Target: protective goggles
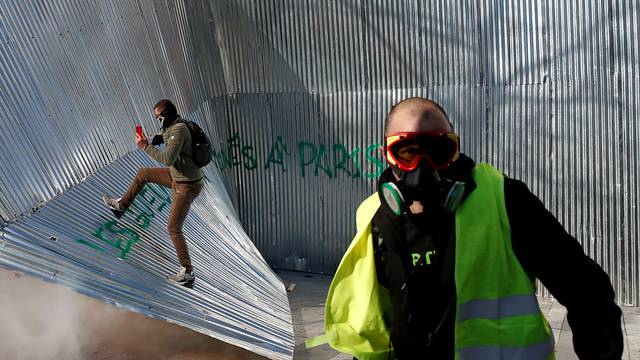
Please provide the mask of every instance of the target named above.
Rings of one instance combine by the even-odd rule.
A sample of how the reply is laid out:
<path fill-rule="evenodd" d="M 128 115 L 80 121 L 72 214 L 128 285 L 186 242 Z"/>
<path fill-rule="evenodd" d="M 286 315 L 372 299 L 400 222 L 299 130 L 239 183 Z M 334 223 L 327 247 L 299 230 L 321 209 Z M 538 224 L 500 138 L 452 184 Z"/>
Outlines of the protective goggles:
<path fill-rule="evenodd" d="M 458 135 L 454 133 L 438 132 L 407 132 L 405 133 L 397 133 L 386 138 L 385 151 L 387 161 L 404 171 L 413 171 L 418 167 L 422 159 L 426 159 L 434 169 L 441 169 L 446 168 L 459 158 L 459 139 Z"/>

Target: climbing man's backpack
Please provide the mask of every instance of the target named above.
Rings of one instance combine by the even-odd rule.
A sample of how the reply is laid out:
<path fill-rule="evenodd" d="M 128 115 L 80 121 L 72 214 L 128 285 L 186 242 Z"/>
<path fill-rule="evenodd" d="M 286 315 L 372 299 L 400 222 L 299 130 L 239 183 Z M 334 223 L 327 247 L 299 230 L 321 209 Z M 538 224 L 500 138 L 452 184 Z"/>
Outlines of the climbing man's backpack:
<path fill-rule="evenodd" d="M 192 121 L 184 119 L 180 119 L 187 127 L 190 131 L 192 144 L 192 158 L 197 166 L 201 168 L 212 162 L 213 154 L 211 143 L 206 134 L 198 124 Z"/>

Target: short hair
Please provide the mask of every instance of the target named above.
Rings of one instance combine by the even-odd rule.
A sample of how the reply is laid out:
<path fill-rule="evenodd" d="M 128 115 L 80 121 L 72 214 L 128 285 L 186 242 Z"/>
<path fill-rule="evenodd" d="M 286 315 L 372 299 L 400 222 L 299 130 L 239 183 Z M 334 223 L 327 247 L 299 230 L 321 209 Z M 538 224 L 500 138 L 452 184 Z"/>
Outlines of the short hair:
<path fill-rule="evenodd" d="M 392 115 L 400 108 L 407 106 L 418 106 L 420 109 L 417 111 L 424 112 L 428 108 L 434 108 L 438 110 L 444 117 L 447 121 L 453 130 L 454 129 L 453 125 L 449 119 L 448 115 L 442 106 L 436 102 L 430 99 L 419 97 L 412 97 L 403 100 L 399 102 L 392 106 L 390 110 L 385 119 L 384 126 L 384 134 L 387 135 L 388 130 Z"/>
<path fill-rule="evenodd" d="M 167 99 L 163 99 L 159 101 L 158 101 L 153 108 L 154 109 L 158 109 L 162 115 L 163 116 L 167 118 L 172 118 L 177 117 L 177 109 L 173 103 L 169 100 Z"/>

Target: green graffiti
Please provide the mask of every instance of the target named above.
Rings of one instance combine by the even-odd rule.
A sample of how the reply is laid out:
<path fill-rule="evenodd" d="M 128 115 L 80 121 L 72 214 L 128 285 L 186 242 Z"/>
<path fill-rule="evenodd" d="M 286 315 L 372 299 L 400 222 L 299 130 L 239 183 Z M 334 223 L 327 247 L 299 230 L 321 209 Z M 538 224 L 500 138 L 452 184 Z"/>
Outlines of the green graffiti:
<path fill-rule="evenodd" d="M 76 242 L 87 246 L 102 252 L 108 252 L 109 247 L 118 251 L 117 257 L 122 260 L 126 260 L 128 254 L 132 249 L 133 245 L 140 241 L 140 237 L 137 231 L 132 228 L 119 224 L 117 220 L 111 220 L 104 223 L 90 234 L 100 242 L 97 243 L 83 239 L 77 239 Z M 171 198 L 165 190 L 154 184 L 147 184 L 138 194 L 133 204 L 127 209 L 126 214 L 131 214 L 135 220 L 135 225 L 141 229 L 145 229 L 149 227 L 156 215 L 166 209 L 171 203 Z"/>
<path fill-rule="evenodd" d="M 314 162 L 316 155 L 316 151 L 315 146 L 311 143 L 304 141 L 298 143 L 299 166 L 300 164 L 301 175 L 304 179 L 305 175 L 305 167 L 310 164 Z M 311 158 L 307 160 L 305 154 L 307 153 L 305 148 L 311 150 Z"/>
<path fill-rule="evenodd" d="M 140 228 L 145 229 L 149 227 L 153 218 L 154 218 L 156 212 L 162 212 L 165 208 L 171 204 L 171 198 L 165 193 L 161 193 L 157 188 L 149 186 L 145 186 L 137 196 L 136 201 L 132 204 L 130 208 L 134 213 L 138 213 L 135 219 L 136 223 Z"/>
<path fill-rule="evenodd" d="M 370 162 L 374 164 L 376 168 L 376 171 L 369 173 L 364 173 L 363 176 L 367 178 L 376 178 L 380 176 L 384 170 L 384 163 L 379 159 L 371 155 L 371 151 L 376 150 L 383 145 L 375 143 L 367 147 L 365 154 L 366 154 L 366 159 Z"/>
<path fill-rule="evenodd" d="M 118 225 L 116 220 L 113 220 L 106 223 L 92 234 L 95 237 L 110 245 L 114 248 L 121 250 L 119 257 L 120 259 L 125 260 L 128 253 L 131 249 L 132 245 L 136 243 L 140 240 L 139 235 L 133 230 L 126 228 L 117 229 L 116 226 Z M 104 234 L 106 229 L 111 235 L 110 237 Z M 122 241 L 126 241 L 124 246 Z M 113 236 L 117 237 L 114 240 Z"/>
<path fill-rule="evenodd" d="M 140 228 L 145 229 L 149 227 L 154 216 L 154 214 L 145 212 L 141 212 L 135 219 L 136 223 Z"/>
<path fill-rule="evenodd" d="M 356 147 L 349 155 L 352 159 L 353 164 L 355 169 L 354 173 L 351 177 L 361 177 L 362 175 L 361 169 L 360 162 L 358 158 L 358 154 L 361 150 L 360 147 Z"/>
<path fill-rule="evenodd" d="M 353 179 L 358 178 L 374 178 L 379 176 L 385 168 L 383 161 L 378 158 L 377 150 L 380 144 L 373 144 L 367 147 L 365 151 L 358 145 L 350 151 L 344 144 L 336 143 L 332 144 L 316 143 L 303 140 L 297 142 L 297 165 L 303 178 L 311 173 L 310 166 L 312 166 L 314 176 L 324 176 L 333 179 L 343 175 Z M 262 169 L 280 168 L 282 172 L 287 172 L 289 160 L 292 156 L 281 136 L 277 136 L 269 149 L 266 157 L 257 152 L 255 146 L 244 142 L 237 131 L 226 141 L 222 143 L 224 150 L 214 151 L 214 163 L 221 171 L 242 166 L 246 170 L 252 171 L 258 169 L 259 163 L 263 163 Z M 363 167 L 370 171 L 363 174 Z M 146 221 L 143 217 L 140 221 Z"/>
<path fill-rule="evenodd" d="M 339 169 L 343 171 L 348 174 L 346 175 L 352 176 L 352 174 L 345 166 L 346 161 L 350 157 L 345 147 L 341 144 L 333 144 L 333 151 L 334 173 L 337 177 Z"/>
<path fill-rule="evenodd" d="M 219 151 L 213 150 L 213 154 L 214 164 L 221 170 L 229 169 L 239 165 L 241 161 L 241 158 L 245 157 L 247 146 L 242 146 L 240 135 L 236 132 L 220 147 L 225 149 Z"/>
<path fill-rule="evenodd" d="M 239 133 L 235 132 L 231 138 L 227 140 L 227 151 L 228 165 L 229 163 L 231 168 L 232 167 L 236 166 L 240 163 L 239 158 L 236 154 L 235 148 L 240 148 L 240 146 L 239 142 L 240 138 Z"/>
<path fill-rule="evenodd" d="M 324 144 L 320 144 L 315 160 L 315 170 L 314 172 L 315 176 L 318 176 L 319 172 L 318 170 L 320 169 L 330 178 L 332 178 L 332 173 L 330 169 L 327 165 L 323 165 L 323 161 L 324 162 L 326 163 L 327 153 L 326 155 L 326 150 Z"/>
<path fill-rule="evenodd" d="M 213 149 L 213 154 L 214 164 L 219 168 L 217 169 L 223 170 L 227 169 L 227 158 L 225 154 L 221 152 L 217 152 Z"/>
<path fill-rule="evenodd" d="M 145 186 L 141 192 L 137 194 L 136 201 L 132 204 L 135 206 L 144 206 L 147 211 L 156 212 L 161 212 L 167 207 L 171 205 L 172 200 L 169 194 L 163 189 L 157 186 Z"/>
<path fill-rule="evenodd" d="M 244 165 L 245 169 L 249 170 L 253 170 L 257 167 L 257 163 L 255 155 L 253 154 L 254 150 L 253 151 L 253 146 L 247 145 L 242 148 L 242 153 L 243 159 L 245 159 Z"/>
<path fill-rule="evenodd" d="M 339 172 L 342 172 L 353 178 L 360 177 L 361 173 L 358 155 L 360 151 L 360 147 L 356 147 L 353 151 L 349 152 L 343 144 L 333 144 L 332 149 L 332 156 L 330 157 L 324 144 L 315 145 L 307 141 L 299 141 L 298 146 L 299 165 L 302 177 L 307 175 L 306 167 L 312 164 L 315 165 L 314 173 L 315 177 L 320 175 L 320 170 L 330 178 L 334 178 L 338 176 Z M 332 161 L 332 167 L 329 161 Z"/>
<path fill-rule="evenodd" d="M 102 243 L 108 245 L 112 248 L 119 250 L 118 258 L 122 260 L 127 260 L 127 255 L 131 250 L 132 246 L 140 240 L 139 236 L 133 229 L 126 228 L 116 229 L 117 223 L 116 219 L 107 222 L 93 232 L 92 235 L 96 238 L 102 241 Z M 106 248 L 94 243 L 83 239 L 79 239 L 75 241 L 102 252 L 107 252 Z M 105 234 L 105 230 L 110 234 L 110 235 Z"/>
<path fill-rule="evenodd" d="M 284 163 L 284 155 L 291 155 L 288 151 L 286 146 L 282 140 L 281 136 L 277 136 L 275 144 L 272 147 L 270 151 L 264 168 L 269 169 L 271 163 L 278 164 L 281 168 L 283 172 L 286 172 L 287 170 Z"/>
<path fill-rule="evenodd" d="M 360 177 L 361 173 L 358 158 L 358 154 L 360 151 L 360 147 L 356 147 L 352 152 L 348 152 L 348 150 L 341 144 L 334 144 L 333 147 L 334 175 L 337 177 L 339 170 L 343 171 L 349 176 L 355 178 Z M 350 160 L 353 165 L 354 171 L 350 171 L 346 164 Z"/>

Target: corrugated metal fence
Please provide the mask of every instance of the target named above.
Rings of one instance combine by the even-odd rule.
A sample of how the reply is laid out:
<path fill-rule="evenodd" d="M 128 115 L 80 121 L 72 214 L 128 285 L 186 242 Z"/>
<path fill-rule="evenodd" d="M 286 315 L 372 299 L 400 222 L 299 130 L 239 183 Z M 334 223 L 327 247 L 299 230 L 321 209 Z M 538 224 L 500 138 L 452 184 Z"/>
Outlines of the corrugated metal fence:
<path fill-rule="evenodd" d="M 639 305 L 638 261 L 640 128 L 636 115 L 639 103 L 639 4 L 618 0 L 604 2 L 522 1 L 397 1 L 221 0 L 217 1 L 155 1 L 79 3 L 67 1 L 27 2 L 0 1 L 1 129 L 0 214 L 6 228 L 113 162 L 119 162 L 134 149 L 129 139 L 134 120 L 140 118 L 147 129 L 153 128 L 149 107 L 160 97 L 174 98 L 182 111 L 199 120 L 216 141 L 217 166 L 231 197 L 219 190 L 220 203 L 233 203 L 246 232 L 272 266 L 311 272 L 333 273 L 355 230 L 353 213 L 361 200 L 374 190 L 374 182 L 384 165 L 376 149 L 382 138 L 382 121 L 390 106 L 405 97 L 419 95 L 435 98 L 445 106 L 462 138 L 462 149 L 477 160 L 493 163 L 510 176 L 523 179 L 611 276 L 621 303 Z M 210 178 L 217 179 L 217 168 L 210 167 Z"/>
<path fill-rule="evenodd" d="M 221 0 L 211 4 L 228 94 L 224 99 L 225 122 L 216 124 L 219 133 L 218 166 L 226 175 L 245 229 L 272 266 L 303 271 L 333 273 L 355 230 L 354 213 L 358 203 L 374 190 L 374 180 L 383 165 L 375 147 L 382 139 L 382 121 L 390 106 L 405 97 L 419 95 L 433 98 L 444 104 L 462 138 L 462 149 L 477 160 L 490 162 L 511 176 L 525 181 L 584 247 L 610 274 L 621 303 L 639 305 L 638 261 L 639 223 L 640 128 L 638 120 L 639 4 L 621 0 L 577 2 L 537 0 L 531 1 L 313 1 L 295 0 L 273 2 Z"/>
<path fill-rule="evenodd" d="M 183 114 L 201 124 L 214 140 L 221 137 L 217 125 L 225 120 L 226 79 L 218 45 L 218 33 L 209 3 L 193 1 L 24 1 L 0 0 L 0 229 L 0 266 L 64 285 L 76 291 L 131 310 L 179 324 L 274 359 L 291 359 L 294 345 L 290 310 L 284 285 L 273 272 L 242 229 L 220 172 L 212 165 L 205 168 L 206 188 L 194 203 L 184 227 L 198 281 L 193 290 L 169 283 L 165 276 L 178 270 L 177 258 L 165 227 L 171 201 L 169 189 L 148 185 L 122 219 L 116 220 L 101 202 L 101 194 L 122 195 L 139 167 L 159 166 L 134 146 L 134 124 L 141 121 L 147 134 L 154 134 L 160 128 L 152 115 L 152 107 L 160 98 L 173 98 Z"/>

